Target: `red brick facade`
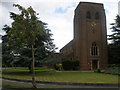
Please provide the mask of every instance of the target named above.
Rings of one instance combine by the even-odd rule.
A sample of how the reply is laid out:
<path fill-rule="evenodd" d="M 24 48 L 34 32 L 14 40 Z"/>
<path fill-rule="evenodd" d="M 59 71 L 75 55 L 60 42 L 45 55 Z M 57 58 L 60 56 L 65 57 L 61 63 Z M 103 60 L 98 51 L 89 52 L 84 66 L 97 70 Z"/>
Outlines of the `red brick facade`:
<path fill-rule="evenodd" d="M 91 70 L 99 68 L 106 68 L 108 63 L 107 62 L 107 38 L 106 21 L 105 11 L 103 5 L 104 4 L 96 3 L 80 2 L 76 9 L 75 8 L 74 23 L 74 39 L 71 41 L 60 50 L 60 52 L 63 56 L 63 59 L 72 60 L 80 60 L 80 68 L 84 70 Z"/>

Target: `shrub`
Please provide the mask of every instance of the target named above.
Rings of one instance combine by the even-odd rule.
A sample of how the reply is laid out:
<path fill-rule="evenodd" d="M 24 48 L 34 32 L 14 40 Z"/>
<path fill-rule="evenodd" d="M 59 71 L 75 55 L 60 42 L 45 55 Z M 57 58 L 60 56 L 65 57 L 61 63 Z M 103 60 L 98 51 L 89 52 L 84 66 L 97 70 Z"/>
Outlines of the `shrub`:
<path fill-rule="evenodd" d="M 105 73 L 116 75 L 120 75 L 120 67 L 111 67 L 107 69 L 106 68 Z"/>
<path fill-rule="evenodd" d="M 120 64 L 109 64 L 109 67 L 112 68 L 120 67 Z"/>
<path fill-rule="evenodd" d="M 58 70 L 58 68 L 56 64 L 54 66 L 55 70 Z"/>
<path fill-rule="evenodd" d="M 57 70 L 62 70 L 62 64 L 55 64 L 54 68 Z"/>
<path fill-rule="evenodd" d="M 94 72 L 101 73 L 101 69 L 97 69 L 95 70 L 94 71 Z"/>
<path fill-rule="evenodd" d="M 63 68 L 65 70 L 72 70 L 73 64 L 70 60 L 66 60 L 62 62 Z"/>
<path fill-rule="evenodd" d="M 65 70 L 79 70 L 79 61 L 77 60 L 66 60 L 62 62 L 63 68 Z"/>

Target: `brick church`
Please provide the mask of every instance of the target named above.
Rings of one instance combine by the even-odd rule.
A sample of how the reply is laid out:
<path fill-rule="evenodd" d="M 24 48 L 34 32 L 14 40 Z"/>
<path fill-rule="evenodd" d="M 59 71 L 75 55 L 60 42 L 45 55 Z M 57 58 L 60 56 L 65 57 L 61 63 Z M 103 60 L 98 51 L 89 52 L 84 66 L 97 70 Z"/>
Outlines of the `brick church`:
<path fill-rule="evenodd" d="M 80 68 L 83 70 L 92 70 L 100 68 L 100 69 L 105 68 L 106 68 L 108 63 L 107 60 L 107 36 L 106 23 L 106 19 L 105 12 L 103 4 L 99 3 L 84 2 L 80 2 L 76 9 L 75 8 L 74 21 L 74 39 L 72 40 L 60 50 L 60 52 L 62 56 L 63 59 L 68 60 L 79 60 L 80 62 Z"/>

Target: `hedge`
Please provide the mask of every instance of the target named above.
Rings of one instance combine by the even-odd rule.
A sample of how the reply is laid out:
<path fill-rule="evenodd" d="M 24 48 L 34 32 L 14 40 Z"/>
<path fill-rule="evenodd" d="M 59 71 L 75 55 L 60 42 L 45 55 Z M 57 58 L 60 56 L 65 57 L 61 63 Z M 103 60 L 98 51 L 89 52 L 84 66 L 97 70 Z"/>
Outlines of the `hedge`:
<path fill-rule="evenodd" d="M 79 63 L 81 63 L 77 60 L 64 60 L 62 63 L 63 69 L 66 70 L 79 70 Z"/>
<path fill-rule="evenodd" d="M 107 69 L 106 68 L 105 73 L 116 75 L 120 75 L 120 67 L 111 67 Z"/>

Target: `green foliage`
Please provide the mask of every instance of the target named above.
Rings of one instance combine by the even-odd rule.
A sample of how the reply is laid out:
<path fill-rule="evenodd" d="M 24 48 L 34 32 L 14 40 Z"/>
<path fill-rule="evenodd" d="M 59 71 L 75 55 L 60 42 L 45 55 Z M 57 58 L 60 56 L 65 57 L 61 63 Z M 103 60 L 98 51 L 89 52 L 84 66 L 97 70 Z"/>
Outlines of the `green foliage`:
<path fill-rule="evenodd" d="M 9 88 L 12 89 L 10 88 L 15 89 L 32 89 L 33 90 L 33 88 L 29 86 L 28 88 L 28 86 L 16 85 L 10 84 L 2 83 L 2 85 L 0 85 L 0 86 Z M 54 89 L 46 88 L 40 87 L 36 89 L 39 90 L 56 90 Z"/>
<path fill-rule="evenodd" d="M 106 68 L 105 73 L 116 75 L 120 75 L 120 67 L 111 67 L 107 69 Z"/>
<path fill-rule="evenodd" d="M 79 67 L 80 62 L 78 60 L 74 60 L 73 63 L 74 65 L 73 70 L 79 70 L 79 69 L 80 65 Z"/>
<path fill-rule="evenodd" d="M 120 64 L 109 64 L 110 69 L 111 68 L 120 67 Z"/>
<path fill-rule="evenodd" d="M 116 84 L 114 83 L 118 84 L 118 77 L 120 77 L 120 76 L 116 75 L 108 74 L 101 73 L 87 72 L 73 72 L 69 71 L 65 72 L 66 71 L 62 72 L 58 72 L 52 71 L 49 69 L 48 70 L 45 68 L 37 67 L 35 71 L 36 71 L 36 80 L 41 81 L 56 82 L 68 82 L 75 83 L 73 82 L 78 83 L 112 83 Z M 23 68 L 9 69 L 3 70 L 2 78 L 3 77 L 12 78 L 26 80 L 31 80 L 31 75 L 30 77 L 29 71 L 27 67 L 25 69 L 25 67 Z"/>
<path fill-rule="evenodd" d="M 108 39 L 113 41 L 111 42 L 115 45 L 120 45 L 120 32 L 119 34 L 120 30 L 120 16 L 118 15 L 117 14 L 115 21 L 115 23 L 110 24 L 112 25 L 112 29 L 111 27 L 113 34 L 107 36 L 109 36 L 109 38 Z"/>
<path fill-rule="evenodd" d="M 94 72 L 101 73 L 101 69 L 97 69 L 95 70 L 94 71 Z"/>
<path fill-rule="evenodd" d="M 117 75 L 120 75 L 120 64 L 110 64 L 108 69 L 105 70 L 105 73 Z"/>
<path fill-rule="evenodd" d="M 72 70 L 73 69 L 73 65 L 72 61 L 68 60 L 66 60 L 62 62 L 63 68 L 65 70 Z"/>
<path fill-rule="evenodd" d="M 19 60 L 23 60 L 25 59 L 29 60 L 29 58 L 23 54 L 24 52 L 23 53 L 19 52 L 23 49 L 30 48 L 31 50 L 32 57 L 30 58 L 32 58 L 29 64 L 30 65 L 29 68 L 31 65 L 31 69 L 30 67 L 32 74 L 32 83 L 34 88 L 36 88 L 35 79 L 35 73 L 34 69 L 35 65 L 35 55 L 36 55 L 35 53 L 36 49 L 38 46 L 39 45 L 43 45 L 41 46 L 50 50 L 54 48 L 53 46 L 54 46 L 51 40 L 48 39 L 51 39 L 46 37 L 50 37 L 52 35 L 48 32 L 51 31 L 47 29 L 45 25 L 47 24 L 42 22 L 43 21 L 38 20 L 36 12 L 35 12 L 31 6 L 26 9 L 23 7 L 17 4 L 13 4 L 14 7 L 17 7 L 20 12 L 21 13 L 17 14 L 12 12 L 10 12 L 10 16 L 13 21 L 12 24 L 11 28 L 9 28 L 5 27 L 5 29 L 3 29 L 8 31 L 7 34 L 8 37 L 7 44 L 12 51 L 15 57 L 15 54 L 14 53 L 20 54 L 20 55 L 16 57 L 20 57 L 21 54 L 22 56 L 23 57 Z M 43 46 L 45 46 L 44 43 L 46 43 L 46 47 Z M 41 41 L 39 44 L 40 39 Z M 7 30 L 8 28 L 10 30 Z M 44 40 L 45 37 L 46 39 Z M 47 36 L 48 35 L 50 36 Z"/>
<path fill-rule="evenodd" d="M 66 60 L 62 62 L 63 68 L 65 70 L 79 70 L 79 61 L 77 60 Z"/>
<path fill-rule="evenodd" d="M 39 20 L 36 15 L 37 15 L 35 11 L 30 7 L 26 9 L 23 7 L 17 4 L 17 5 L 14 4 L 13 6 L 17 7 L 20 11 L 20 13 L 18 14 L 11 12 L 10 11 L 10 16 L 12 20 L 13 18 L 12 27 L 5 25 L 3 29 L 6 33 L 7 34 L 3 36 L 2 39 L 3 40 L 2 45 L 3 64 L 4 66 L 8 66 L 7 62 L 8 62 L 15 65 L 16 66 L 29 66 L 31 65 L 32 57 L 32 52 L 31 54 L 32 49 L 32 45 L 34 45 L 35 55 L 35 62 L 36 66 L 39 66 L 44 58 L 48 57 L 50 53 L 54 52 L 56 48 L 52 41 L 54 40 L 52 39 L 51 38 L 52 35 L 51 32 L 52 31 L 47 28 L 47 24 Z M 15 54 L 19 54 L 19 56 L 16 56 L 15 58 Z M 6 56 L 10 57 L 7 60 Z"/>
<path fill-rule="evenodd" d="M 55 58 L 53 53 L 50 53 L 47 57 L 41 60 L 41 64 L 48 66 L 54 67 L 55 64 L 57 64 L 61 63 L 61 58 L 59 57 L 56 58 L 56 56 Z"/>
<path fill-rule="evenodd" d="M 55 64 L 54 68 L 57 70 L 61 71 L 62 70 L 63 70 L 62 64 Z"/>
<path fill-rule="evenodd" d="M 14 85 L 10 84 L 2 83 L 2 86 L 5 87 L 15 89 L 29 89 L 33 87 L 22 86 L 18 85 L 20 86 L 16 85 Z"/>
<path fill-rule="evenodd" d="M 15 60 L 13 52 L 11 50 L 8 46 L 8 43 L 7 43 L 9 39 L 8 40 L 8 35 L 4 35 L 3 37 L 2 35 L 2 66 L 4 67 L 8 66 L 7 67 L 13 66 L 12 65 L 14 62 L 14 58 Z M 8 26 L 6 25 L 5 24 L 3 29 L 6 33 L 10 31 L 8 30 L 12 29 Z"/>
<path fill-rule="evenodd" d="M 120 46 L 117 46 L 113 44 L 109 44 L 108 47 L 108 56 L 109 64 L 119 64 L 120 62 L 120 54 L 119 56 L 120 50 Z"/>
<path fill-rule="evenodd" d="M 6 55 L 8 54 L 2 56 L 2 66 L 4 67 L 8 66 L 6 67 L 11 67 L 13 65 L 14 61 L 14 56 L 12 55 Z"/>
<path fill-rule="evenodd" d="M 18 8 L 20 12 L 19 14 L 16 14 L 12 12 L 11 11 L 10 16 L 14 21 L 12 23 L 12 27 L 8 33 L 9 37 L 9 43 L 7 43 L 11 46 L 16 45 L 18 47 L 25 47 L 25 46 L 27 47 L 33 45 L 35 45 L 35 41 L 38 40 L 38 37 L 43 35 L 44 33 L 44 22 L 43 24 L 41 20 L 40 22 L 36 16 L 36 12 L 31 8 L 33 7 L 30 7 L 26 9 L 23 7 L 17 4 L 14 4 L 13 6 Z"/>
<path fill-rule="evenodd" d="M 108 46 L 108 55 L 109 63 L 112 64 L 116 64 L 120 63 L 120 54 L 119 56 L 120 52 L 120 16 L 118 15 L 117 14 L 115 21 L 115 23 L 110 24 L 112 25 L 112 29 L 111 27 L 113 33 L 110 35 L 108 35 L 108 40 L 111 40 L 111 42 Z"/>

